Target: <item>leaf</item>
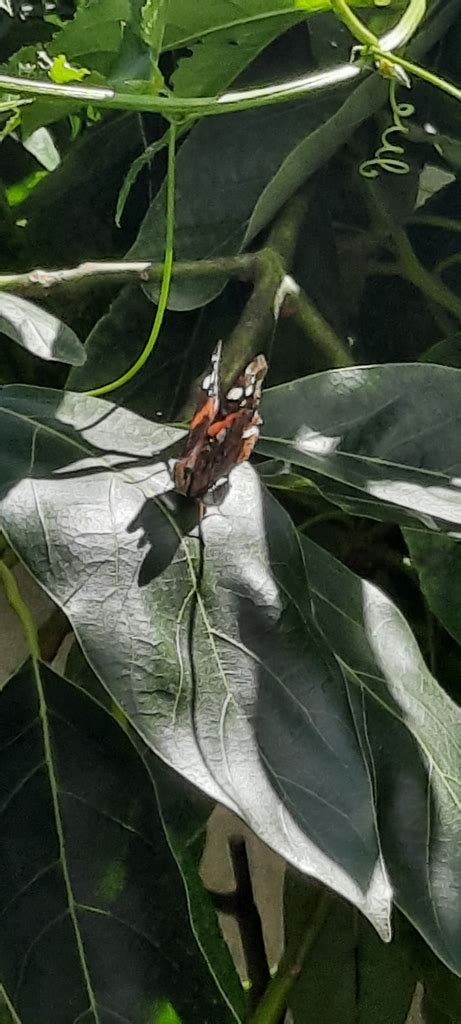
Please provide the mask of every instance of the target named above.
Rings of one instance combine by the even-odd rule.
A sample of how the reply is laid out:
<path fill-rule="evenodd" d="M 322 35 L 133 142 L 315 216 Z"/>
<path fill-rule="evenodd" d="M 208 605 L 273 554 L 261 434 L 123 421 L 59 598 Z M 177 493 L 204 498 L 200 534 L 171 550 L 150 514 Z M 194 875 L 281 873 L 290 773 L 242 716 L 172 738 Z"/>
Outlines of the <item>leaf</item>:
<path fill-rule="evenodd" d="M 71 328 L 40 307 L 17 296 L 0 292 L 0 330 L 19 345 L 40 358 L 48 360 L 64 362 L 77 367 L 85 362 L 85 349 Z"/>
<path fill-rule="evenodd" d="M 245 1010 L 243 990 L 234 964 L 220 928 L 212 901 L 199 876 L 199 871 L 206 839 L 206 827 L 213 805 L 150 752 L 123 715 L 122 724 L 146 765 L 152 780 L 163 830 L 187 892 L 187 910 L 194 936 L 220 991 L 225 1001 L 232 1011 L 236 1020 L 243 1021 Z M 79 646 L 74 643 L 66 663 L 66 676 L 93 696 L 117 717 L 121 715 L 120 709 L 114 706 L 107 691 L 88 665 Z"/>
<path fill-rule="evenodd" d="M 349 697 L 356 725 L 362 740 L 375 791 L 377 819 L 382 850 L 393 888 L 395 902 L 418 929 L 432 949 L 451 970 L 461 975 L 461 892 L 459 882 L 461 867 L 461 757 L 461 712 L 440 687 L 427 669 L 410 629 L 400 612 L 386 595 L 345 568 L 329 554 L 303 537 L 302 543 L 316 617 L 322 631 L 340 663 L 348 681 Z"/>
<path fill-rule="evenodd" d="M 177 193 L 175 227 L 175 256 L 177 260 L 203 259 L 236 254 L 242 247 L 248 220 L 262 191 L 295 144 L 322 123 L 328 121 L 341 100 L 322 94 L 306 102 L 259 109 L 204 120 L 190 132 L 179 151 L 176 166 Z M 127 255 L 128 259 L 149 259 L 156 261 L 163 259 L 165 231 L 164 217 L 165 189 L 163 185 L 150 207 L 142 223 L 136 240 Z M 173 281 L 169 303 L 170 308 L 180 310 L 193 309 L 210 301 L 223 287 L 222 275 L 215 279 L 208 276 L 194 281 L 181 280 Z M 155 298 L 158 292 L 157 286 L 145 285 L 146 293 Z"/>
<path fill-rule="evenodd" d="M 426 995 L 423 1000 L 422 1009 L 422 1015 L 424 1024 L 456 1024 L 459 1019 L 459 1012 L 461 1009 L 461 1002 L 455 1017 L 449 1013 L 445 1013 L 440 1007 L 434 1004 Z"/>
<path fill-rule="evenodd" d="M 460 1018 L 461 1006 L 461 979 L 451 972 L 433 953 L 411 925 L 401 914 L 397 914 L 395 919 L 396 935 L 399 946 L 409 965 L 414 970 L 424 987 L 425 995 L 423 1020 L 429 1024 L 457 1024 Z"/>
<path fill-rule="evenodd" d="M 141 22 L 140 26 L 142 39 L 148 45 L 153 63 L 157 62 L 162 45 L 163 38 L 168 10 L 169 0 L 145 0 L 142 7 L 140 16 Z"/>
<path fill-rule="evenodd" d="M 461 368 L 461 330 L 438 342 L 425 352 L 421 358 L 421 361 L 451 366 L 457 368 Z"/>
<path fill-rule="evenodd" d="M 181 58 L 172 77 L 172 84 L 176 96 L 219 96 L 245 70 L 264 48 L 280 35 L 300 20 L 299 15 L 294 14 L 289 18 L 285 15 L 241 24 L 206 34 L 190 46 L 186 55 Z"/>
<path fill-rule="evenodd" d="M 58 31 L 46 48 L 51 57 L 58 57 L 63 54 L 71 64 L 75 64 L 105 76 L 109 74 L 113 62 L 119 50 L 123 35 L 123 25 L 130 19 L 130 0 L 89 0 L 79 5 L 73 19 L 65 23 L 64 27 Z"/>
<path fill-rule="evenodd" d="M 177 187 L 175 253 L 177 260 L 212 258 L 221 255 L 233 255 L 249 244 L 269 223 L 294 192 L 334 155 L 368 117 L 379 108 L 387 96 L 386 84 L 375 75 L 348 92 L 342 87 L 330 93 L 316 93 L 305 101 L 208 118 L 193 129 L 180 150 L 177 160 Z M 162 260 L 165 232 L 165 184 L 153 201 L 127 258 Z M 169 302 L 170 308 L 181 310 L 195 308 L 209 302 L 222 289 L 222 280 L 209 277 L 200 281 L 173 281 Z M 421 57 L 440 37 L 456 14 L 458 4 L 445 0 L 443 8 L 437 5 L 431 18 L 414 43 L 413 56 Z M 158 288 L 153 285 L 145 285 L 147 293 L 156 300 Z M 192 33 L 196 11 L 191 9 L 189 26 Z"/>
<path fill-rule="evenodd" d="M 264 433 L 258 450 L 271 458 L 284 459 L 314 475 L 323 493 L 333 501 L 357 514 L 406 522 L 418 521 L 434 529 L 458 531 L 461 519 L 459 404 L 460 370 L 418 363 L 414 364 L 393 364 L 328 371 L 267 390 L 263 399 Z"/>
<path fill-rule="evenodd" d="M 231 492 L 221 508 L 202 522 L 204 550 L 196 535 L 196 508 L 174 500 L 167 463 L 172 443 L 183 435 L 177 431 L 153 425 L 124 410 L 82 395 L 16 387 L 3 389 L 1 417 L 5 442 L 0 468 L 4 496 L 0 506 L 0 524 L 13 547 L 69 617 L 87 660 L 147 744 L 167 763 L 210 797 L 235 810 L 263 840 L 301 870 L 319 878 L 362 909 L 384 936 L 388 935 L 389 887 L 376 836 L 370 780 L 355 730 L 341 672 L 314 624 L 297 535 L 283 510 L 262 491 L 251 467 L 239 467 L 233 474 Z M 6 452 L 17 452 L 13 462 Z"/>
<path fill-rule="evenodd" d="M 420 531 L 406 528 L 403 533 L 409 549 L 412 564 L 418 573 L 421 589 L 427 599 L 430 609 L 454 639 L 461 643 L 461 545 L 450 537 L 426 531 Z"/>
<path fill-rule="evenodd" d="M 37 161 L 49 172 L 53 171 L 58 167 L 61 162 L 61 158 L 51 135 L 46 129 L 42 127 L 33 132 L 23 143 L 25 149 L 34 156 Z"/>
<path fill-rule="evenodd" d="M 277 172 L 270 178 L 255 207 L 249 222 L 245 237 L 246 245 L 273 219 L 275 214 L 297 189 L 347 141 L 366 118 L 379 109 L 389 92 L 384 83 L 375 77 L 360 83 L 326 121 L 320 120 L 315 130 L 307 134 L 287 155 Z M 457 1 L 437 0 L 431 7 L 431 17 L 424 20 L 421 30 L 408 46 L 407 55 L 414 60 L 419 60 L 434 46 L 457 16 L 459 10 Z"/>
<path fill-rule="evenodd" d="M 1 691 L 2 802 L 6 841 L 2 845 L 2 942 L 0 965 L 4 985 L 23 1024 L 65 1024 L 78 1019 L 98 1024 L 114 1019 L 150 1024 L 157 1004 L 170 1001 L 182 1020 L 201 1022 L 205 1020 L 231 1021 L 187 927 L 187 912 L 182 886 L 162 832 L 150 780 L 127 736 L 100 705 L 46 667 L 25 666 Z M 189 983 L 180 984 L 185 972 Z"/>
<path fill-rule="evenodd" d="M 121 181 L 132 158 L 138 151 L 140 143 L 139 120 L 133 115 L 122 114 L 105 120 L 84 133 L 72 146 L 59 168 L 40 185 L 25 203 L 23 209 L 28 222 L 23 234 L 35 266 L 68 266 L 88 258 L 97 237 L 98 259 L 113 257 L 116 245 L 120 245 L 113 221 L 113 212 Z"/>
<path fill-rule="evenodd" d="M 168 20 L 164 40 L 164 49 L 176 49 L 187 46 L 204 36 L 230 29 L 237 30 L 242 26 L 247 26 L 254 22 L 268 22 L 282 14 L 290 20 L 299 5 L 293 0 L 204 0 L 194 9 L 189 0 L 169 0 Z M 330 0 L 305 0 L 302 13 L 298 11 L 298 19 L 330 9 Z M 365 0 L 352 6 L 373 6 L 376 0 Z"/>
<path fill-rule="evenodd" d="M 307 954 L 298 979 L 293 988 L 289 1002 L 294 1024 L 306 1024 L 306 1007 L 322 1007 L 321 1024 L 395 1024 L 405 1024 L 416 984 L 416 975 L 410 964 L 404 959 L 397 940 L 385 945 L 365 920 L 357 915 L 355 909 L 336 898 L 331 904 L 326 918 Z M 298 950 L 325 895 L 325 890 L 289 870 L 285 876 L 284 899 L 285 942 L 286 947 L 282 964 L 296 963 Z"/>
<path fill-rule="evenodd" d="M 59 84 L 63 84 L 76 81 L 82 81 L 91 72 L 85 68 L 78 69 L 69 64 L 64 54 L 60 54 L 55 57 L 49 72 L 49 76 L 51 80 Z"/>

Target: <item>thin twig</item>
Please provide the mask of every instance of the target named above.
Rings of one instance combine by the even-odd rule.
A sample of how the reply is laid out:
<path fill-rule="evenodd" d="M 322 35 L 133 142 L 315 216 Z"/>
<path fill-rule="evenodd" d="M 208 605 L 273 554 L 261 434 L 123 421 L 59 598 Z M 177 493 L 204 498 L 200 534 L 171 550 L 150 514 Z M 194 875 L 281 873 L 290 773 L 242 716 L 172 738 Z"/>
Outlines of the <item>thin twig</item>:
<path fill-rule="evenodd" d="M 67 284 L 75 284 L 86 279 L 103 278 L 116 279 L 137 278 L 143 282 L 161 280 L 163 272 L 163 262 L 139 261 L 121 261 L 116 262 L 100 261 L 86 261 L 72 268 L 56 269 L 35 269 L 31 271 L 17 274 L 0 275 L 0 290 L 20 291 L 35 289 L 47 290 L 58 285 Z M 220 275 L 248 279 L 251 275 L 256 257 L 250 253 L 233 257 L 208 260 L 178 261 L 173 265 L 173 277 L 204 277 Z"/>

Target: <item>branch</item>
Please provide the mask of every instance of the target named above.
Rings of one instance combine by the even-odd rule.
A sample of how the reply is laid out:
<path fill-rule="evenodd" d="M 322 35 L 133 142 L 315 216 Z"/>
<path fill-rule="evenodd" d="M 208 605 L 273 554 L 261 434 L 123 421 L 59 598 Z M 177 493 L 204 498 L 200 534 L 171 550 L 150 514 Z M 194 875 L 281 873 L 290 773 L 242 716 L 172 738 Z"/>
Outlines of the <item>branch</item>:
<path fill-rule="evenodd" d="M 12 93 L 12 109 L 16 95 L 25 95 L 34 98 L 68 100 L 73 103 L 79 102 L 84 106 L 90 104 L 101 109 L 132 111 L 159 114 L 171 121 L 223 114 L 301 99 L 306 95 L 347 83 L 359 77 L 369 69 L 348 63 L 330 69 L 276 85 L 226 93 L 218 98 L 195 98 L 153 95 L 148 93 L 123 93 L 107 87 L 62 84 L 4 75 L 0 75 L 0 91 Z"/>
<path fill-rule="evenodd" d="M 106 278 L 110 280 L 124 280 L 128 278 L 137 278 L 141 281 L 161 281 L 163 272 L 163 262 L 139 261 L 135 262 L 123 261 L 118 262 L 88 261 L 80 264 L 76 267 L 52 270 L 44 269 L 36 269 L 24 273 L 0 275 L 0 290 L 28 291 L 32 289 L 41 289 L 48 290 L 56 285 L 75 284 L 84 280 L 96 278 Z M 220 275 L 246 280 L 252 277 L 256 257 L 251 254 L 210 260 L 178 261 L 173 266 L 173 277 L 204 277 Z"/>
<path fill-rule="evenodd" d="M 298 295 L 293 300 L 293 314 L 299 326 L 303 328 L 309 338 L 327 359 L 329 366 L 339 368 L 354 365 L 354 361 L 344 343 L 301 288 Z"/>
<path fill-rule="evenodd" d="M 368 180 L 364 183 L 364 191 L 371 219 L 386 235 L 392 248 L 395 261 L 395 271 L 423 294 L 427 300 L 439 306 L 461 323 L 461 299 L 444 284 L 442 280 L 426 269 L 414 252 L 408 235 L 404 228 L 395 221 L 386 201 L 383 191 L 377 182 Z"/>
<path fill-rule="evenodd" d="M 330 911 L 334 898 L 333 894 L 328 890 L 324 889 L 317 904 L 311 920 L 297 948 L 293 952 L 286 951 L 276 975 L 271 981 L 261 1002 L 253 1016 L 250 1020 L 250 1024 L 279 1024 L 288 1005 L 289 996 L 302 970 L 308 954 L 314 943 Z"/>

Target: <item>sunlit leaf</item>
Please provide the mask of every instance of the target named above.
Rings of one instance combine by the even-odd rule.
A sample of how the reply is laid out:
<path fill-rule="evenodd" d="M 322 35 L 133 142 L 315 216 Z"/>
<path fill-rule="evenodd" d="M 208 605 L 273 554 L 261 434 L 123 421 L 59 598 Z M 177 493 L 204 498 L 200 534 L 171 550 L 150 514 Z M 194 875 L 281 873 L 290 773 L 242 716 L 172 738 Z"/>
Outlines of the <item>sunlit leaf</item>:
<path fill-rule="evenodd" d="M 164 760 L 211 797 L 236 810 L 265 842 L 303 871 L 320 878 L 363 910 L 385 937 L 388 933 L 389 885 L 379 851 L 369 775 L 348 702 L 343 675 L 314 624 L 297 535 L 287 516 L 261 489 L 254 471 L 244 466 L 235 471 L 227 502 L 202 522 L 206 557 L 201 568 L 201 545 L 195 531 L 196 510 L 175 502 L 168 467 L 171 445 L 181 434 L 84 395 L 6 387 L 3 391 L 4 450 L 18 452 L 13 462 L 5 455 L 0 466 L 4 492 L 0 510 L 0 523 L 14 547 L 71 620 L 87 659 L 145 741 Z"/>
<path fill-rule="evenodd" d="M 17 296 L 0 292 L 0 330 L 18 344 L 40 358 L 63 362 L 73 365 L 82 365 L 85 360 L 85 349 L 71 328 L 40 307 Z"/>

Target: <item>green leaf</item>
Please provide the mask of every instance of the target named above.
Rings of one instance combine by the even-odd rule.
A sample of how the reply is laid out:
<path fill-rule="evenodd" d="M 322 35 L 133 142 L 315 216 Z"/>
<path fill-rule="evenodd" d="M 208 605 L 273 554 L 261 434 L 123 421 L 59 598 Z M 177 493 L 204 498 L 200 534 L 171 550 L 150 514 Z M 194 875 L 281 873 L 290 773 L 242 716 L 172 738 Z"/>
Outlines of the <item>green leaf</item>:
<path fill-rule="evenodd" d="M 186 55 L 181 58 L 172 77 L 172 84 L 175 94 L 181 96 L 215 96 L 220 94 L 247 68 L 260 52 L 282 33 L 300 20 L 296 14 L 289 18 L 285 15 L 241 24 L 210 33 L 189 46 Z"/>
<path fill-rule="evenodd" d="M 263 840 L 301 870 L 319 878 L 362 909 L 384 936 L 388 935 L 389 886 L 378 848 L 370 779 L 346 695 L 343 676 L 314 623 L 297 536 L 287 515 L 260 487 L 255 473 L 248 465 L 234 470 L 229 496 L 219 510 L 206 516 L 202 524 L 204 550 L 196 534 L 196 509 L 175 500 L 168 465 L 172 442 L 183 436 L 172 428 L 158 427 L 108 403 L 81 395 L 15 387 L 3 389 L 1 418 L 5 443 L 0 465 L 4 496 L 0 506 L 0 524 L 16 551 L 69 617 L 88 661 L 141 736 L 157 754 L 209 796 L 236 811 Z"/>
<path fill-rule="evenodd" d="M 356 130 L 387 99 L 388 87 L 377 75 L 349 90 L 342 87 L 333 92 L 315 94 L 305 102 L 253 110 L 204 120 L 192 130 L 178 153 L 175 252 L 177 260 L 200 259 L 236 254 L 264 229 L 294 192 L 334 155 Z M 147 212 L 135 242 L 127 256 L 131 259 L 162 260 L 165 234 L 165 188 L 164 184 Z M 207 278 L 200 281 L 173 281 L 169 302 L 170 308 L 181 310 L 195 308 L 208 302 L 222 289 L 222 280 Z M 458 3 L 444 0 L 444 7 L 434 9 L 434 15 L 419 34 L 411 53 L 419 58 L 433 45 L 455 17 Z M 193 33 L 194 18 L 197 23 L 197 12 L 190 7 L 189 28 Z M 158 287 L 146 285 L 146 292 L 156 299 Z M 236 6 L 227 4 L 227 19 L 232 24 L 230 12 Z M 239 23 L 248 19 L 241 15 Z"/>
<path fill-rule="evenodd" d="M 461 751 L 459 743 L 461 712 L 430 675 L 409 627 L 392 601 L 372 584 L 360 579 L 318 546 L 303 537 L 303 548 L 317 622 L 345 672 L 355 724 L 362 740 L 375 790 L 377 819 L 383 856 L 390 876 L 395 901 L 422 934 L 429 945 L 450 969 L 461 975 L 461 891 L 458 883 L 461 871 Z"/>
<path fill-rule="evenodd" d="M 294 1024 L 305 1024 L 307 1007 L 322 1007 L 321 1024 L 390 1024 L 405 1024 L 417 980 L 415 972 L 403 956 L 396 938 L 389 944 L 383 943 L 366 921 L 344 902 L 337 899 L 332 902 L 327 916 L 313 944 L 309 949 L 289 1001 Z M 290 870 L 286 875 L 284 893 L 285 951 L 282 963 L 296 963 L 296 955 L 325 891 Z"/>
<path fill-rule="evenodd" d="M 26 350 L 43 359 L 62 362 L 77 366 L 83 365 L 85 358 L 85 350 L 74 331 L 54 316 L 40 307 L 17 296 L 0 292 L 0 330 L 6 335 Z"/>
<path fill-rule="evenodd" d="M 409 965 L 416 974 L 424 988 L 425 994 L 423 1016 L 424 1024 L 458 1024 L 461 1014 L 461 979 L 450 971 L 434 954 L 411 925 L 401 914 L 397 914 L 395 920 L 396 936 L 399 946 Z"/>
<path fill-rule="evenodd" d="M 21 1022 L 15 1011 L 13 1006 L 6 993 L 3 985 L 0 985 L 0 1024 L 21 1024 Z"/>
<path fill-rule="evenodd" d="M 406 522 L 418 521 L 429 527 L 457 531 L 461 522 L 459 403 L 461 373 L 456 368 L 419 364 L 393 364 L 328 371 L 267 390 L 263 399 L 264 433 L 258 450 L 271 458 L 284 459 L 312 474 L 323 492 L 331 500 L 357 514 Z"/>
<path fill-rule="evenodd" d="M 461 545 L 450 537 L 436 534 L 432 532 L 407 529 L 403 531 L 409 550 L 412 564 L 417 571 L 422 591 L 425 596 L 432 611 L 446 630 L 461 644 Z"/>
<path fill-rule="evenodd" d="M 59 58 L 63 53 L 71 65 L 76 64 L 83 68 L 98 72 L 106 77 L 109 73 L 113 62 L 120 48 L 123 36 L 123 27 L 130 17 L 130 0 L 88 0 L 78 5 L 74 18 L 66 23 L 47 46 L 47 50 L 50 56 Z"/>
<path fill-rule="evenodd" d="M 54 171 L 62 161 L 51 134 L 46 129 L 42 127 L 33 132 L 23 143 L 25 149 L 34 156 L 37 161 L 49 172 Z"/>
<path fill-rule="evenodd" d="M 204 887 L 199 874 L 206 838 L 206 827 L 213 805 L 151 753 L 123 715 L 121 722 L 145 762 L 153 783 L 163 830 L 187 892 L 187 909 L 194 936 L 220 991 L 225 1001 L 232 1010 L 236 1020 L 242 1021 L 245 1014 L 245 1007 L 243 990 L 228 948 L 218 923 L 217 916 L 209 894 Z M 109 694 L 87 663 L 79 646 L 74 643 L 66 663 L 66 676 L 88 692 L 107 708 L 119 719 L 123 713 L 111 701 Z"/>
<path fill-rule="evenodd" d="M 148 46 L 151 54 L 152 61 L 156 64 L 161 49 L 169 3 L 169 0 L 145 0 L 141 9 L 140 22 L 141 37 Z"/>
<path fill-rule="evenodd" d="M 259 22 L 269 22 L 283 14 L 287 20 L 287 28 L 298 6 L 294 0 L 203 0 L 195 7 L 187 0 L 170 0 L 167 25 L 164 40 L 164 49 L 176 49 L 187 46 L 201 38 L 225 30 L 237 30 L 242 26 L 246 26 Z M 298 12 L 298 18 L 302 19 L 309 15 L 330 9 L 330 0 L 306 0 L 302 13 Z M 375 0 L 362 0 L 355 6 L 364 7 L 374 5 Z"/>
<path fill-rule="evenodd" d="M 442 1009 L 431 1001 L 426 995 L 423 1000 L 422 1007 L 422 1018 L 425 1024 L 457 1024 L 461 1010 L 461 1001 L 455 1017 L 449 1013 L 445 1013 Z"/>
<path fill-rule="evenodd" d="M 101 259 L 114 257 L 117 231 L 113 222 L 113 213 L 120 185 L 130 161 L 138 151 L 141 138 L 138 118 L 133 115 L 122 114 L 105 120 L 84 133 L 73 145 L 60 166 L 37 188 L 24 205 L 24 214 L 28 220 L 24 241 L 36 266 L 68 266 L 88 258 L 88 254 L 94 251 L 94 244 L 97 237 L 97 257 Z"/>
<path fill-rule="evenodd" d="M 342 101 L 335 96 L 320 94 L 306 102 L 248 111 L 204 120 L 192 130 L 180 149 L 177 159 L 177 191 L 175 233 L 175 256 L 177 260 L 200 259 L 236 254 L 242 247 L 248 222 L 259 196 L 288 154 L 299 141 L 323 123 L 327 124 Z M 163 185 L 150 207 L 141 225 L 136 241 L 127 254 L 128 259 L 150 259 L 154 261 L 163 259 L 165 231 L 165 185 Z M 192 281 L 173 281 L 169 303 L 170 308 L 180 310 L 193 309 L 211 300 L 223 287 L 222 276 L 216 278 L 205 277 Z M 158 293 L 157 285 L 145 285 L 146 293 L 155 298 Z M 322 147 L 317 149 L 319 160 L 314 169 L 322 164 Z M 336 141 L 334 147 L 324 154 L 326 160 L 336 148 Z M 363 118 L 370 112 L 363 108 Z"/>
<path fill-rule="evenodd" d="M 245 238 L 246 245 L 269 223 L 280 208 L 311 174 L 326 162 L 353 134 L 360 125 L 387 100 L 388 86 L 375 76 L 359 84 L 327 120 L 320 120 L 317 126 L 289 152 L 276 173 L 270 178 L 255 207 L 249 222 Z M 431 8 L 431 17 L 425 20 L 417 36 L 408 47 L 408 56 L 419 61 L 443 35 L 447 28 L 457 16 L 459 8 L 456 0 L 443 0 Z"/>
<path fill-rule="evenodd" d="M 453 334 L 432 346 L 424 354 L 421 358 L 421 361 L 443 365 L 451 366 L 457 368 L 461 368 L 461 331 Z"/>
<path fill-rule="evenodd" d="M 187 925 L 187 912 L 182 885 L 162 830 L 149 777 L 125 733 L 98 703 L 44 666 L 25 666 L 1 691 L 2 802 L 5 833 L 2 848 L 2 940 L 0 967 L 3 983 L 23 1024 L 64 1024 L 79 1019 L 97 1024 L 114 1019 L 151 1024 L 156 1006 L 169 1002 L 182 1020 L 201 1022 L 207 1019 L 230 1022 L 232 1018 L 222 1002 Z M 187 986 L 180 980 L 187 974 Z"/>
<path fill-rule="evenodd" d="M 51 80 L 59 84 L 63 84 L 75 81 L 82 81 L 91 72 L 85 68 L 78 69 L 69 64 L 64 54 L 59 54 L 55 58 L 49 71 L 49 76 Z"/>

